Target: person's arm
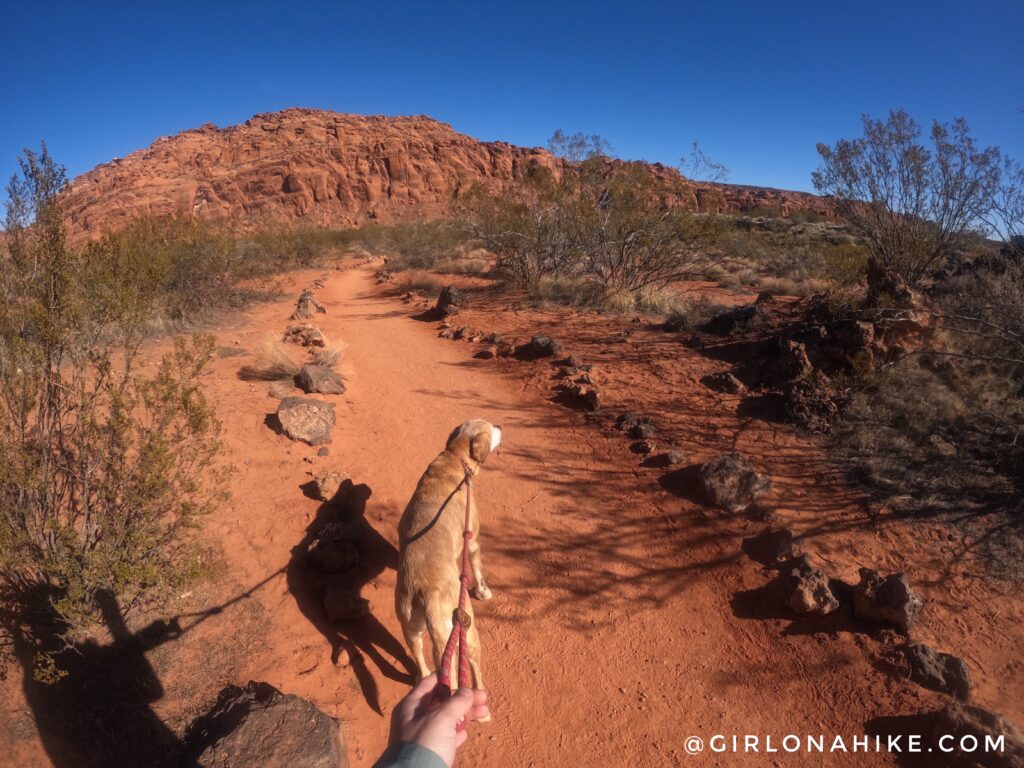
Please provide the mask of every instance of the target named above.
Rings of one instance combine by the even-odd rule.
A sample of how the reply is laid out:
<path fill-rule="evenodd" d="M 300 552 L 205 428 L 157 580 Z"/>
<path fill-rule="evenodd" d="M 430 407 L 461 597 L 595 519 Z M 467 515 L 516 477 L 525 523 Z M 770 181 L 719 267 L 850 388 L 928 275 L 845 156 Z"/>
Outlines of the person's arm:
<path fill-rule="evenodd" d="M 372 768 L 450 768 L 437 753 L 418 744 L 409 742 L 403 742 L 389 747 Z"/>
<path fill-rule="evenodd" d="M 448 698 L 446 690 L 439 687 L 436 674 L 432 674 L 419 682 L 394 710 L 388 748 L 375 764 L 373 768 L 452 768 L 457 749 L 467 740 L 466 723 L 489 716 L 486 691 L 480 690 L 460 689 Z"/>

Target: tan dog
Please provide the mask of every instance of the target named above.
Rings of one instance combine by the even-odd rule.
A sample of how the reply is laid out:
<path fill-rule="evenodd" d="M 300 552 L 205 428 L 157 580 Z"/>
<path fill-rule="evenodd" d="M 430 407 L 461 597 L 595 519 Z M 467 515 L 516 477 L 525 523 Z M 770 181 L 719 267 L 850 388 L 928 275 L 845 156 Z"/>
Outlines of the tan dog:
<path fill-rule="evenodd" d="M 434 669 L 440 669 L 442 655 L 453 626 L 453 613 L 458 606 L 464 528 L 466 512 L 466 472 L 475 476 L 490 453 L 497 448 L 501 440 L 501 429 L 483 420 L 475 419 L 463 423 L 449 436 L 445 450 L 432 462 L 420 480 L 399 524 L 400 558 L 396 591 L 396 610 L 408 646 L 422 678 L 431 673 L 424 656 L 424 633 L 429 632 L 433 647 Z M 477 599 L 488 600 L 492 595 L 483 576 L 479 535 L 479 516 L 474 493 L 470 516 L 469 556 L 475 586 L 470 593 Z M 479 635 L 471 605 L 466 606 L 472 622 L 468 630 L 469 658 L 474 687 L 483 688 Z"/>

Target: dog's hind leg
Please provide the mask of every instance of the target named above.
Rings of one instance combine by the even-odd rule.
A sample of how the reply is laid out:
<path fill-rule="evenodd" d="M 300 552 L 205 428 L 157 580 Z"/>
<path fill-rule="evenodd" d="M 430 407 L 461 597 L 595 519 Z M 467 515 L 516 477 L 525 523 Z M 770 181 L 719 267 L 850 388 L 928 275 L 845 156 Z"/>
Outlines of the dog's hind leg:
<path fill-rule="evenodd" d="M 478 540 L 478 536 L 473 536 L 469 542 L 469 557 L 475 585 L 471 592 L 473 597 L 480 600 L 488 600 L 492 598 L 492 593 L 486 582 L 483 574 L 481 548 Z"/>
<path fill-rule="evenodd" d="M 411 605 L 410 618 L 408 624 L 403 622 L 402 626 L 406 642 L 410 650 L 411 655 L 418 670 L 418 679 L 422 679 L 430 674 L 431 670 L 426 661 L 424 654 L 424 639 L 427 629 L 423 606 L 420 601 L 414 600 Z"/>
<path fill-rule="evenodd" d="M 479 635 L 474 617 L 473 622 L 469 628 L 467 634 L 469 663 L 472 675 L 473 683 L 473 687 L 481 689 L 484 688 L 482 677 L 481 662 L 481 648 Z"/>
<path fill-rule="evenodd" d="M 429 675 L 431 671 L 426 662 L 424 654 L 424 639 L 426 632 L 425 626 L 418 630 L 410 627 L 403 627 L 406 642 L 409 648 L 413 660 L 417 667 L 417 680 L 420 680 Z"/>
<path fill-rule="evenodd" d="M 479 689 L 484 689 L 484 683 L 482 677 L 482 654 L 480 640 L 474 616 L 473 621 L 468 630 L 467 635 L 469 658 L 469 663 L 472 676 L 472 683 L 474 688 Z M 479 720 L 478 722 L 489 722 L 491 718 L 489 714 L 488 716 Z"/>
<path fill-rule="evenodd" d="M 396 610 L 406 643 L 417 669 L 417 679 L 422 679 L 430 674 L 430 669 L 426 662 L 424 655 L 424 635 L 427 628 L 423 605 L 421 601 L 412 597 L 400 584 L 396 592 Z"/>
<path fill-rule="evenodd" d="M 440 673 L 443 653 L 453 626 L 453 613 L 456 606 L 438 590 L 424 597 L 426 626 L 432 641 L 435 667 Z"/>

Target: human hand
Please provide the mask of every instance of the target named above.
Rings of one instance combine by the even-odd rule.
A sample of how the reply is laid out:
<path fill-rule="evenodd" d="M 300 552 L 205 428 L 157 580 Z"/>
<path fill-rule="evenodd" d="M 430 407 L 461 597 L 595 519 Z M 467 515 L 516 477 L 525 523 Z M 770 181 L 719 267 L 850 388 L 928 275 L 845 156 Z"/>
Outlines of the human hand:
<path fill-rule="evenodd" d="M 404 742 L 415 743 L 438 754 L 450 768 L 454 761 L 456 750 L 468 739 L 465 723 L 490 717 L 486 691 L 477 689 L 459 689 L 449 698 L 447 689 L 439 686 L 436 672 L 418 682 L 397 706 L 393 713 L 389 744 Z"/>

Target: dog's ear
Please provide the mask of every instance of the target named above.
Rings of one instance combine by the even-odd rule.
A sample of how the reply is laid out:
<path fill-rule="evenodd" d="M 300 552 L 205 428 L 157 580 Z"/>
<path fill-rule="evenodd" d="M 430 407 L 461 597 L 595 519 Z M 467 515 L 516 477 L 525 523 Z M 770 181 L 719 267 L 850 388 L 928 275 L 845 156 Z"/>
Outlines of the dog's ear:
<path fill-rule="evenodd" d="M 447 439 L 446 444 L 448 446 L 452 445 L 455 440 L 459 437 L 462 431 L 462 424 L 453 430 L 450 434 Z"/>
<path fill-rule="evenodd" d="M 491 450 L 491 436 L 489 431 L 481 431 L 474 436 L 470 442 L 470 458 L 480 464 L 484 463 Z"/>

